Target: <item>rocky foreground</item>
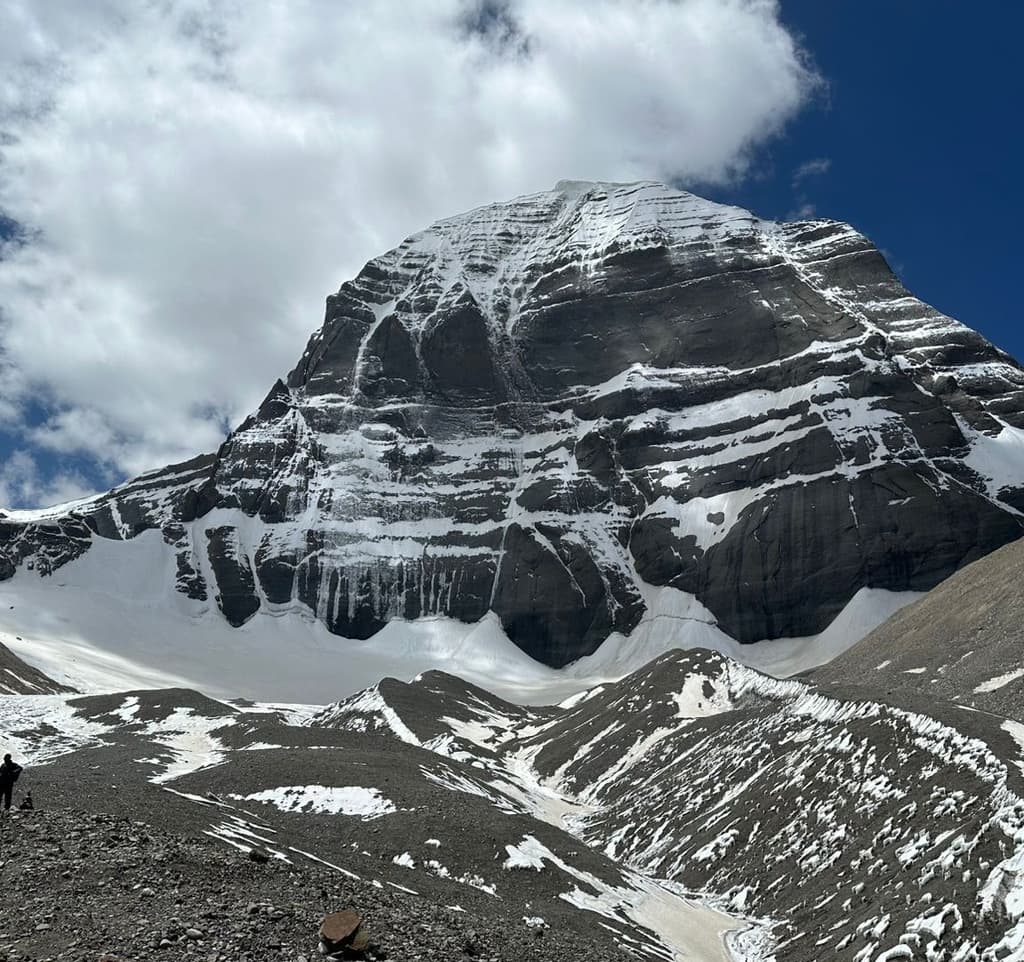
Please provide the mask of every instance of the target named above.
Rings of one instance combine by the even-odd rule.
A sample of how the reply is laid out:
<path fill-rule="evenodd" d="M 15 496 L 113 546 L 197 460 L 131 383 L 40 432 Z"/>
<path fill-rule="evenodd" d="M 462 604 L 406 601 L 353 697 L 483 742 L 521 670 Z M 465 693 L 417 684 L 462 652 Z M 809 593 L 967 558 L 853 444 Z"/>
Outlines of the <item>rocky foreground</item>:
<path fill-rule="evenodd" d="M 371 942 L 367 950 L 344 957 L 398 960 L 513 960 L 622 959 L 621 953 L 567 933 L 519 924 L 506 926 L 387 887 L 350 879 L 327 867 L 289 865 L 275 859 L 257 861 L 202 834 L 165 830 L 149 822 L 90 810 L 62 809 L 13 814 L 4 824 L 1 879 L 6 909 L 0 917 L 0 958 L 25 962 L 166 959 L 190 959 L 229 962 L 281 959 L 296 962 L 319 958 L 319 927 L 325 914 L 344 908 L 358 911 Z"/>

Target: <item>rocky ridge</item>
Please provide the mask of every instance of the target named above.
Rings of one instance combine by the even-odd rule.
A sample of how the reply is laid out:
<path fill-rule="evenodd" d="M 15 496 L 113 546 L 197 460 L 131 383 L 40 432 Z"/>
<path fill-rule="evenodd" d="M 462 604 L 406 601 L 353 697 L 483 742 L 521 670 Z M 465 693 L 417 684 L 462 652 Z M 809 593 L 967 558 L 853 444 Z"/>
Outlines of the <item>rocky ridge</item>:
<path fill-rule="evenodd" d="M 624 948 L 644 962 L 668 962 L 677 945 L 700 958 L 727 962 L 719 932 L 751 925 L 664 889 L 587 847 L 555 824 L 536 818 L 526 806 L 454 790 L 448 782 L 453 766 L 466 778 L 474 769 L 382 732 L 354 732 L 312 724 L 310 709 L 225 704 L 183 689 L 90 696 L 0 696 L 0 738 L 26 766 L 17 792 L 32 791 L 38 809 L 10 823 L 23 846 L 3 870 L 31 893 L 32 915 L 5 928 L 16 958 L 93 958 L 100 947 L 122 958 L 157 958 L 216 951 L 229 957 L 289 958 L 315 949 L 319 917 L 340 908 L 362 914 L 373 943 L 367 958 L 612 959 Z M 44 886 L 63 845 L 68 858 L 89 860 L 83 870 Z M 64 843 L 56 839 L 87 798 L 91 814 Z M 60 895 L 80 900 L 86 911 L 60 926 Z M 39 825 L 38 836 L 17 835 L 26 824 Z M 245 907 L 254 901 L 259 909 L 247 923 Z M 679 916 L 683 930 L 666 920 Z"/>
<path fill-rule="evenodd" d="M 911 692 L 925 698 L 937 697 L 1024 723 L 1024 668 L 1020 662 L 1024 643 L 1024 596 L 1021 591 L 1021 579 L 1024 574 L 1024 542 L 1014 542 L 959 571 L 918 601 L 899 612 L 847 652 L 812 674 L 818 685 L 864 685 L 883 691 Z"/>
<path fill-rule="evenodd" d="M 0 643 L 0 694 L 51 694 L 63 692 L 73 692 L 72 688 L 58 683 L 14 654 L 4 645 Z"/>
<path fill-rule="evenodd" d="M 391 620 L 442 616 L 473 623 L 493 611 L 510 639 L 532 657 L 557 668 L 639 629 L 667 596 L 689 600 L 691 615 L 740 642 L 816 635 L 864 590 L 921 591 L 1024 532 L 1024 371 L 982 337 L 919 301 L 901 286 L 874 245 L 846 224 L 823 220 L 780 225 L 660 184 L 569 184 L 444 220 L 374 260 L 327 301 L 326 317 L 293 370 L 216 452 L 147 475 L 73 508 L 0 517 L 0 578 L 36 578 L 88 557 L 97 539 L 129 540 L 150 532 L 153 575 L 193 614 L 214 606 L 235 626 L 262 612 L 307 611 L 337 635 L 368 639 Z"/>
<path fill-rule="evenodd" d="M 1016 901 L 1017 871 L 1024 835 L 1024 726 L 936 699 L 866 688 L 774 680 L 707 651 L 671 653 L 619 683 L 598 687 L 551 712 L 526 719 L 473 691 L 462 697 L 462 711 L 454 710 L 450 679 L 427 675 L 409 688 L 379 688 L 384 705 L 368 713 L 366 698 L 351 699 L 319 715 L 319 723 L 365 730 L 377 725 L 462 763 L 476 758 L 502 778 L 476 776 L 457 790 L 486 792 L 497 801 L 525 779 L 573 805 L 561 820 L 571 833 L 627 867 L 682 890 L 714 893 L 735 913 L 772 922 L 775 959 L 786 960 L 923 958 L 933 962 L 1013 958 L 1024 949 L 1024 926 Z M 439 716 L 449 731 L 445 738 L 435 733 Z"/>

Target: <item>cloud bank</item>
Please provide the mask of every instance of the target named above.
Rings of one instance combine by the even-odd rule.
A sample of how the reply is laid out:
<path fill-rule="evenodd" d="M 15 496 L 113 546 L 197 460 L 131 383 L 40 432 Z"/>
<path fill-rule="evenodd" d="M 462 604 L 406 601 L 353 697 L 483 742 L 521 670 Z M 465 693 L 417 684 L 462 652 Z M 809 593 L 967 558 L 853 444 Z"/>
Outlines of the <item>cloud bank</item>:
<path fill-rule="evenodd" d="M 7 0 L 0 9 L 0 212 L 19 228 L 0 250 L 0 414 L 22 451 L 5 487 L 26 499 L 72 488 L 23 460 L 91 466 L 111 480 L 213 448 L 294 362 L 321 320 L 323 299 L 369 258 L 440 217 L 490 201 L 548 188 L 558 179 L 664 179 L 691 184 L 728 182 L 745 176 L 755 150 L 800 109 L 818 81 L 772 0 L 428 0 L 339 4 L 325 0 L 47 0 Z"/>

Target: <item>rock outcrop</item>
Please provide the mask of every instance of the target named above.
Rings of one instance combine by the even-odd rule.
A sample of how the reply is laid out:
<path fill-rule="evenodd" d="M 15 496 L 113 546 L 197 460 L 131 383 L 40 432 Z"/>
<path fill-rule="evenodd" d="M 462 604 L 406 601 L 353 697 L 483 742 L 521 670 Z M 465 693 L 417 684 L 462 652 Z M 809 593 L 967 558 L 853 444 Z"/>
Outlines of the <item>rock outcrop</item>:
<path fill-rule="evenodd" d="M 825 628 L 861 588 L 923 591 L 1024 531 L 1024 370 L 985 339 L 909 295 L 869 241 L 846 224 L 821 220 L 779 225 L 665 186 L 562 183 L 556 189 L 445 219 L 373 261 L 327 301 L 326 317 L 297 364 L 215 454 L 148 474 L 71 510 L 0 517 L 0 579 L 30 566 L 41 576 L 84 554 L 96 538 L 129 539 L 154 528 L 174 558 L 175 589 L 198 605 L 215 604 L 237 626 L 261 609 L 304 608 L 338 635 L 367 639 L 391 620 L 443 615 L 470 622 L 496 611 L 509 638 L 535 658 L 558 667 L 593 651 L 613 632 L 628 636 L 643 616 L 652 585 L 693 594 L 726 633 L 741 642 L 816 634 Z"/>

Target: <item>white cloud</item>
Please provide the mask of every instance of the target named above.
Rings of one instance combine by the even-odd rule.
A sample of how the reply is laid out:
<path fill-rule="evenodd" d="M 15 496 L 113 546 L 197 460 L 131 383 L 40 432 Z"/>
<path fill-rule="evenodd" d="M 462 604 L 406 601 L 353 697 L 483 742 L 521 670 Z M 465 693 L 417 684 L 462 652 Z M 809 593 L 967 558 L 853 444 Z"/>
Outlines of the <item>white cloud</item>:
<path fill-rule="evenodd" d="M 791 184 L 795 197 L 795 206 L 786 214 L 786 220 L 794 221 L 814 219 L 817 215 L 816 205 L 809 199 L 806 183 L 809 179 L 822 176 L 828 173 L 831 167 L 831 158 L 814 158 L 799 165 L 794 169 L 791 179 Z"/>
<path fill-rule="evenodd" d="M 799 165 L 794 171 L 792 177 L 792 183 L 794 188 L 798 187 L 801 183 L 810 177 L 823 175 L 829 171 L 831 167 L 831 159 L 827 158 L 816 158 L 807 161 Z"/>
<path fill-rule="evenodd" d="M 297 359 L 309 334 L 320 325 L 323 298 L 370 258 L 435 219 L 492 200 L 549 187 L 558 179 L 662 179 L 720 183 L 743 175 L 756 145 L 779 131 L 817 82 L 795 42 L 780 24 L 775 0 L 520 0 L 336 3 L 325 0 L 93 0 L 6 0 L 0 11 L 0 209 L 29 230 L 29 243 L 8 246 L 0 263 L 0 385 L 6 408 L 40 396 L 54 413 L 28 440 L 55 450 L 81 452 L 125 475 L 216 447 L 226 422 L 237 422 Z"/>
<path fill-rule="evenodd" d="M 803 200 L 799 205 L 789 210 L 785 217 L 785 221 L 794 221 L 811 220 L 817 216 L 817 209 L 815 205 L 805 200 Z"/>

